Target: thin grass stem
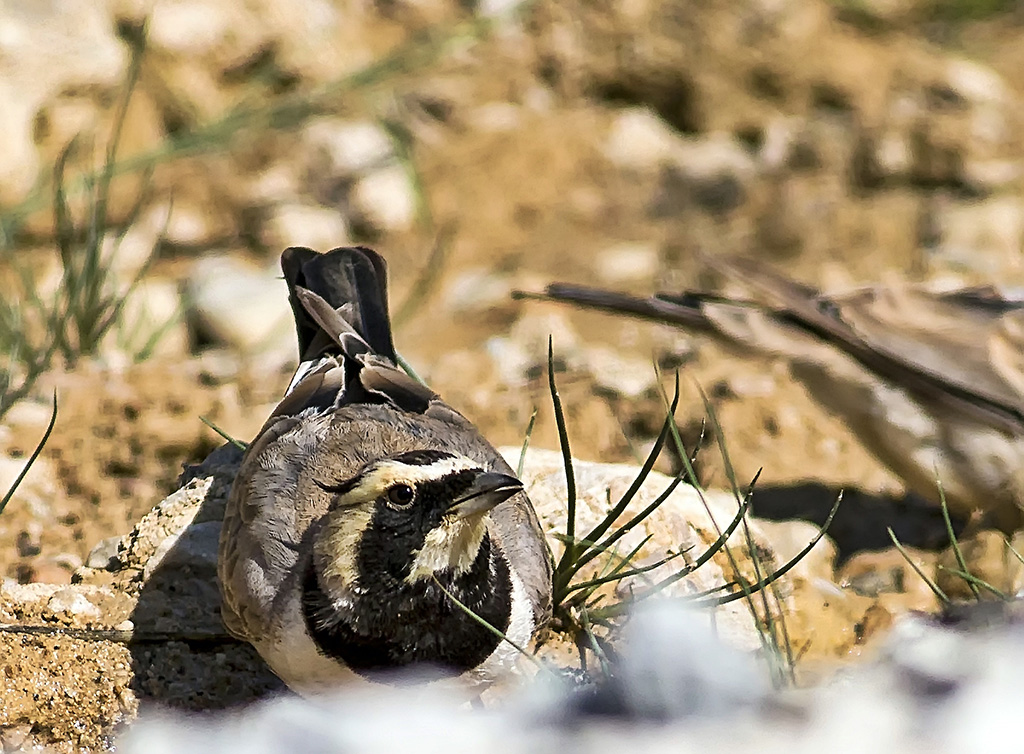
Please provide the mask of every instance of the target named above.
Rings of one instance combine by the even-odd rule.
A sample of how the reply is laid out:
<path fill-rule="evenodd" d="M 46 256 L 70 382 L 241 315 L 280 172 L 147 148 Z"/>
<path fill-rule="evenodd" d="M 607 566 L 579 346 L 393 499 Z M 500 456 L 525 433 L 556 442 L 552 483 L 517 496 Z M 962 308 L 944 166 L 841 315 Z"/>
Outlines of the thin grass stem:
<path fill-rule="evenodd" d="M 51 416 L 48 425 L 42 437 L 29 457 L 11 486 L 0 501 L 0 513 L 2 513 L 10 499 L 11 499 L 18 488 L 41 453 L 53 430 L 57 417 L 58 407 L 56 390 L 53 394 Z"/>

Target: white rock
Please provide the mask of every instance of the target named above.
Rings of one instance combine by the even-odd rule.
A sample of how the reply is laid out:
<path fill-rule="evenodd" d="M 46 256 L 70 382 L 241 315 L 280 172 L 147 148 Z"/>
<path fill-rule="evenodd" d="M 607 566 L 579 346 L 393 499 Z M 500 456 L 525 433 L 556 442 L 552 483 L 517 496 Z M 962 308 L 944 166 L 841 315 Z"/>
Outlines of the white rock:
<path fill-rule="evenodd" d="M 1015 159 L 972 159 L 966 161 L 963 168 L 965 180 L 970 184 L 984 190 L 993 191 L 1013 186 L 1024 176 L 1024 161 Z"/>
<path fill-rule="evenodd" d="M 45 457 L 38 457 L 20 483 L 12 499 L 8 502 L 8 506 L 19 505 L 26 506 L 39 516 L 49 513 L 49 503 L 56 493 L 55 481 L 58 477 L 50 462 Z M 6 495 L 26 466 L 27 457 L 13 458 L 0 454 L 0 498 Z M 28 448 L 28 453 L 34 448 Z"/>
<path fill-rule="evenodd" d="M 209 52 L 219 46 L 231 34 L 238 19 L 231 9 L 231 3 L 210 3 L 203 0 L 162 0 L 153 4 L 149 27 L 150 45 L 185 56 L 198 56 Z"/>
<path fill-rule="evenodd" d="M 657 380 L 654 365 L 649 361 L 639 358 L 630 357 L 621 353 L 616 349 L 604 346 L 593 346 L 585 349 L 583 357 L 587 368 L 597 386 L 614 394 L 632 400 L 637 399 L 656 388 Z"/>
<path fill-rule="evenodd" d="M 378 229 L 389 231 L 402 231 L 411 228 L 416 218 L 418 209 L 418 198 L 412 181 L 406 169 L 400 165 L 392 165 L 369 173 L 358 179 L 353 188 L 351 196 L 352 205 L 362 218 Z"/>
<path fill-rule="evenodd" d="M 596 256 L 595 265 L 596 273 L 602 282 L 612 284 L 624 284 L 642 282 L 650 284 L 659 272 L 659 250 L 656 244 L 639 242 L 619 244 L 601 251 Z"/>
<path fill-rule="evenodd" d="M 382 166 L 391 162 L 395 158 L 394 146 L 391 138 L 385 129 L 376 123 L 368 121 L 319 120 L 308 127 L 304 133 L 305 142 L 327 154 L 332 172 L 344 176 L 353 175 Z"/>
<path fill-rule="evenodd" d="M 344 215 L 336 209 L 317 205 L 299 204 L 283 204 L 273 208 L 265 225 L 261 240 L 269 248 L 285 248 L 289 246 L 304 246 L 320 250 L 327 250 L 335 247 L 348 245 L 351 241 L 350 229 Z"/>
<path fill-rule="evenodd" d="M 0 15 L 0 100 L 4 103 L 0 111 L 0 141 L 3 145 L 3 158 L 0 162 L 0 203 L 16 202 L 32 187 L 38 175 L 39 165 L 34 138 L 35 117 L 44 103 L 61 92 L 74 88 L 111 87 L 117 85 L 123 75 L 126 58 L 125 46 L 115 37 L 114 26 L 104 6 L 87 0 L 63 0 L 59 2 L 22 1 L 4 3 Z"/>
<path fill-rule="evenodd" d="M 86 619 L 95 619 L 100 617 L 101 611 L 78 590 L 71 588 L 64 588 L 54 594 L 47 602 L 47 609 L 56 614 L 64 613 Z"/>
<path fill-rule="evenodd" d="M 874 160 L 878 170 L 882 176 L 902 176 L 908 174 L 912 168 L 914 159 L 912 147 L 907 131 L 892 129 L 882 134 L 875 145 L 874 154 Z"/>
<path fill-rule="evenodd" d="M 259 270 L 230 256 L 216 256 L 199 259 L 192 270 L 187 283 L 189 314 L 203 331 L 217 343 L 250 353 L 268 349 L 293 340 L 291 311 L 288 301 L 286 284 L 277 272 Z"/>
<path fill-rule="evenodd" d="M 0 98 L 5 104 L 0 110 L 0 138 L 3 142 L 3 159 L 0 163 L 0 197 L 11 203 L 18 201 L 32 188 L 39 170 L 39 161 L 32 135 L 33 122 L 41 104 L 40 98 L 30 98 L 17 88 L 13 82 L 0 79 Z"/>
<path fill-rule="evenodd" d="M 93 547 L 88 554 L 84 563 L 86 567 L 94 569 L 106 569 L 112 560 L 117 556 L 121 540 L 121 536 L 113 536 L 102 540 Z"/>
<path fill-rule="evenodd" d="M 24 398 L 11 406 L 4 415 L 4 429 L 12 427 L 31 427 L 39 430 L 40 438 L 43 431 L 48 424 L 52 414 L 52 403 Z M 4 483 L 0 481 L 0 489 Z"/>
<path fill-rule="evenodd" d="M 289 163 L 278 163 L 270 166 L 251 179 L 246 190 L 247 195 L 253 204 L 263 204 L 272 205 L 289 199 L 301 193 L 304 181 L 297 173 L 296 165 Z"/>
<path fill-rule="evenodd" d="M 512 103 L 504 102 L 496 102 L 479 106 L 469 114 L 468 119 L 474 128 L 484 132 L 497 133 L 515 130 L 520 124 L 520 108 Z"/>
<path fill-rule="evenodd" d="M 768 540 L 772 543 L 772 547 L 781 564 L 786 563 L 795 558 L 818 534 L 818 527 L 808 522 L 799 520 L 783 521 L 758 520 L 758 525 Z M 828 582 L 835 582 L 834 569 L 838 551 L 834 542 L 826 535 L 820 539 L 810 551 L 793 567 L 792 574 L 809 580 L 818 579 Z M 755 506 L 757 496 L 755 491 Z"/>
<path fill-rule="evenodd" d="M 609 129 L 604 148 L 604 154 L 611 162 L 620 167 L 637 170 L 652 170 L 671 158 L 679 148 L 682 137 L 654 112 L 646 108 L 627 108 L 616 114 Z"/>
<path fill-rule="evenodd" d="M 755 171 L 755 164 L 753 159 L 745 148 L 730 133 L 715 132 L 701 137 L 680 137 L 672 154 L 673 166 L 683 174 L 694 178 L 705 179 L 725 174 L 743 179 L 752 176 Z"/>
<path fill-rule="evenodd" d="M 166 239 L 173 244 L 185 246 L 199 246 L 204 245 L 212 241 L 212 223 L 206 208 L 191 203 L 179 202 L 174 205 L 165 230 Z"/>
<path fill-rule="evenodd" d="M 497 18 L 510 16 L 527 3 L 522 0 L 479 0 L 476 9 L 477 14 L 486 18 Z"/>
<path fill-rule="evenodd" d="M 751 656 L 725 644 L 720 640 L 711 615 L 686 608 L 684 604 L 656 600 L 641 604 L 626 629 L 621 656 L 614 683 L 619 687 L 624 711 L 640 719 L 665 720 L 733 715 L 764 700 L 769 690 L 767 678 Z"/>
<path fill-rule="evenodd" d="M 467 270 L 460 271 L 447 287 L 443 298 L 452 312 L 461 314 L 485 312 L 499 306 L 507 306 L 511 300 L 512 283 L 505 277 L 488 268 L 475 268 Z"/>
<path fill-rule="evenodd" d="M 956 58 L 948 61 L 946 68 L 946 82 L 951 90 L 972 104 L 986 104 L 1006 101 L 1009 91 L 1005 82 L 995 70 L 980 63 L 962 58 Z"/>
<path fill-rule="evenodd" d="M 949 263 L 996 278 L 1005 277 L 1006 270 L 1021 269 L 1020 251 L 1024 242 L 1024 201 L 1015 196 L 1001 195 L 979 202 L 943 202 L 934 209 L 934 219 L 939 229 L 939 242 L 933 254 Z"/>
<path fill-rule="evenodd" d="M 693 487 L 681 483 L 651 515 L 620 539 L 616 545 L 623 556 L 647 539 L 638 557 L 663 557 L 670 551 L 687 550 L 695 560 L 718 536 L 717 532 L 728 527 L 737 512 L 737 503 L 730 493 L 715 491 L 704 492 L 707 508 Z M 522 478 L 557 559 L 564 545 L 551 534 L 565 532 L 567 489 L 561 452 L 529 448 Z M 608 464 L 573 461 L 573 469 L 577 487 L 576 532 L 589 532 L 608 514 L 609 496 L 614 505 L 637 478 L 637 467 L 624 464 Z M 740 600 L 715 608 L 715 619 L 720 636 L 733 646 L 750 650 L 760 646 L 760 638 L 748 608 Z M 714 588 L 724 582 L 723 571 L 711 561 L 661 593 L 665 596 L 682 596 Z M 672 480 L 664 474 L 652 471 L 613 526 L 622 525 L 647 506 L 667 489 Z M 742 569 L 752 570 L 739 532 L 734 532 L 729 544 Z M 769 561 L 775 557 L 770 543 L 756 523 L 751 523 L 752 537 Z M 654 580 L 678 571 L 679 563 L 671 562 L 645 575 Z M 518 466 L 521 448 L 499 448 L 512 467 Z"/>

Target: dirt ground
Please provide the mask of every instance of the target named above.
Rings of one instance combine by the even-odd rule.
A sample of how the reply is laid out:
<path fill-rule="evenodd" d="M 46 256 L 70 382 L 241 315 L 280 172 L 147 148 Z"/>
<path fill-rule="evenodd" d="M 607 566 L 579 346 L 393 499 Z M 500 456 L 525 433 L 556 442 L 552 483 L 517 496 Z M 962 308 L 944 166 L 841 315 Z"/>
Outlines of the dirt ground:
<path fill-rule="evenodd" d="M 820 408 L 782 364 L 745 359 L 679 330 L 496 296 L 474 309 L 456 298 L 468 271 L 479 270 L 509 286 L 536 287 L 556 279 L 628 288 L 636 292 L 716 285 L 697 260 L 697 252 L 746 251 L 771 259 L 800 280 L 839 287 L 886 278 L 1024 283 L 1019 255 L 986 255 L 987 265 L 965 266 L 928 251 L 923 229 L 935 202 L 965 202 L 1020 193 L 1019 181 L 998 188 L 969 186 L 955 170 L 967 163 L 969 138 L 957 131 L 957 113 L 941 112 L 947 132 L 914 134 L 950 156 L 951 168 L 939 159 L 873 183 L 852 174 L 854 154 L 868 136 L 891 127 L 885 97 L 901 89 L 933 91 L 950 61 L 969 55 L 1005 77 L 1010 125 L 1020 113 L 1024 67 L 1016 17 L 930 24 L 896 14 L 870 24 L 821 2 L 794 2 L 767 21 L 742 4 L 712 3 L 700 12 L 682 13 L 680 3 L 637 3 L 618 11 L 609 4 L 539 3 L 523 22 L 345 104 L 345 113 L 386 112 L 415 131 L 414 160 L 431 219 L 405 231 L 369 232 L 356 239 L 378 247 L 390 261 L 394 310 L 413 293 L 437 237 L 451 238 L 430 291 L 395 329 L 396 346 L 434 388 L 470 417 L 495 445 L 519 445 L 534 408 L 539 412 L 533 445 L 557 447 L 545 374 L 539 369 L 517 382 L 507 380 L 487 349 L 525 320 L 567 322 L 577 335 L 553 336 L 573 452 L 582 459 L 631 463 L 654 439 L 664 417 L 661 398 L 651 386 L 631 397 L 602 386 L 582 364 L 593 347 L 609 346 L 629 361 L 632 376 L 654 361 L 681 372 L 681 399 L 677 419 L 687 441 L 696 443 L 706 416 L 700 390 L 710 396 L 740 480 L 760 475 L 754 512 L 767 518 L 802 517 L 819 523 L 839 488 L 849 493 L 832 531 L 842 559 L 888 547 L 887 525 L 907 544 L 934 553 L 948 544 L 936 508 L 905 496 L 900 481 L 867 452 L 846 426 Z M 289 367 L 268 369 L 243 354 L 213 350 L 144 361 L 105 359 L 46 375 L 33 394 L 3 418 L 0 431 L 7 457 L 21 463 L 46 428 L 51 390 L 59 393 L 58 421 L 39 465 L 0 517 L 0 573 L 17 585 L 68 584 L 98 542 L 124 534 L 175 486 L 184 464 L 198 462 L 223 441 L 199 417 L 205 417 L 238 439 L 251 439 L 288 381 Z M 165 243 L 148 274 L 182 284 L 192 261 L 216 247 L 248 261 L 271 259 L 277 252 L 256 241 L 228 176 L 236 166 L 298 162 L 295 134 L 283 130 L 244 140 L 225 155 L 181 159 L 156 171 L 157 186 L 198 207 L 212 195 L 210 238 L 196 245 Z M 741 169 L 719 181 L 653 167 L 627 168 L 608 159 L 606 143 L 618 112 L 633 105 L 651 108 L 688 139 L 728 133 L 743 143 L 764 146 L 779 123 L 786 123 L 795 157 L 751 177 Z M 40 664 L 40 677 L 129 672 L 126 653 L 99 656 L 89 642 L 4 636 L 0 668 Z M 0 700 L 12 724 L 1 733 L 5 752 L 43 730 L 66 750 L 108 746 L 107 733 L 75 729 L 74 721 L 34 718 L 21 691 L 5 689 Z M 601 277 L 601 252 L 620 244 L 641 242 L 657 250 L 652 270 L 618 280 Z M 909 587 L 855 629 L 880 633 L 899 612 L 929 603 L 918 589 Z M 364 21 L 381 50 L 411 21 L 397 10 Z M 696 464 L 707 486 L 727 486 L 721 454 L 707 437 Z M 509 102 L 519 106 L 513 127 L 481 126 L 483 106 Z M 83 696 L 83 715 L 113 721 L 134 713 L 131 699 L 117 709 L 93 709 Z M 896 568 L 884 553 L 877 567 L 853 560 L 852 578 Z M 992 160 L 1022 153 L 1014 132 Z M 46 247 L 46 233 L 29 228 L 25 248 Z M 533 324 L 531 349 L 544 351 L 544 324 Z M 429 2 L 444 22 L 462 11 Z M 848 640 L 835 639 L 834 657 L 850 655 Z M 20 466 L 3 465 L 0 492 Z M 666 453 L 658 467 L 673 472 L 678 463 Z M 836 635 L 855 631 L 844 613 Z M 224 657 L 227 678 L 236 661 L 233 648 Z M 140 94 L 160 106 L 155 85 Z M 308 173 L 308 192 L 317 194 L 316 173 Z M 75 694 L 71 682 L 51 693 Z M 46 707 L 46 689 L 32 702 Z"/>

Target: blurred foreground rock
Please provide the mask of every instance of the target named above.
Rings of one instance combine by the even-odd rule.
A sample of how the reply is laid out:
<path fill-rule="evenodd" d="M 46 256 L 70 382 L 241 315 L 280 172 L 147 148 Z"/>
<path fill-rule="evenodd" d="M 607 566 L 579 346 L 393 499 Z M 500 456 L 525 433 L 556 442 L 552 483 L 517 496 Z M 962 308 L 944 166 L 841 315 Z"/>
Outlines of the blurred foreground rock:
<path fill-rule="evenodd" d="M 589 695 L 554 684 L 534 684 L 520 691 L 509 705 L 484 711 L 457 706 L 458 699 L 410 689 L 375 689 L 370 693 L 349 691 L 316 703 L 285 697 L 239 712 L 203 717 L 146 716 L 120 741 L 119 750 L 132 754 L 159 754 L 182 751 L 267 753 L 297 749 L 364 754 L 411 750 L 430 752 L 512 752 L 563 751 L 601 754 L 635 750 L 647 752 L 779 752 L 954 752 L 964 754 L 1017 751 L 1019 740 L 1017 722 L 1022 707 L 1016 685 L 1024 667 L 1024 636 L 1020 605 L 973 609 L 952 627 L 921 619 L 907 620 L 887 643 L 880 658 L 813 692 L 769 693 L 746 656 L 726 647 L 681 607 L 662 608 L 637 616 L 616 666 L 618 681 L 609 695 Z M 404 724 L 393 725 L 397 714 Z"/>

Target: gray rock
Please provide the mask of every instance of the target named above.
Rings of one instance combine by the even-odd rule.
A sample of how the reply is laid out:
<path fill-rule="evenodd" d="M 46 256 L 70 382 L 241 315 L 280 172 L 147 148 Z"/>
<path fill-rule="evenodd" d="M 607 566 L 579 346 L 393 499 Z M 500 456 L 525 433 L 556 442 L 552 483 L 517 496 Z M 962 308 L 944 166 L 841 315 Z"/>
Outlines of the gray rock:
<path fill-rule="evenodd" d="M 391 138 L 385 129 L 373 121 L 351 121 L 332 119 L 324 119 L 317 121 L 304 130 L 303 139 L 315 151 L 326 155 L 330 171 L 336 176 L 353 176 L 382 167 L 392 162 L 395 157 L 394 146 Z"/>
<path fill-rule="evenodd" d="M 102 570 L 109 570 L 116 566 L 119 547 L 122 537 L 118 536 L 114 536 L 102 540 L 94 546 L 87 556 L 84 564 L 87 568 Z"/>
<path fill-rule="evenodd" d="M 1017 196 L 999 195 L 982 201 L 963 202 L 950 199 L 938 199 L 929 209 L 931 222 L 936 232 L 937 242 L 932 251 L 932 256 L 952 267 L 979 273 L 988 279 L 1005 280 L 1020 266 L 1020 251 L 1024 242 L 1024 200 Z"/>
<path fill-rule="evenodd" d="M 3 159 L 0 163 L 0 204 L 14 204 L 31 189 L 38 176 L 40 167 L 34 139 L 35 117 L 44 104 L 64 91 L 78 89 L 114 87 L 120 82 L 126 61 L 125 48 L 115 35 L 115 30 L 105 6 L 85 0 L 67 0 L 60 2 L 23 1 L 5 3 L 0 18 L 0 98 L 4 103 L 0 116 L 0 141 L 3 145 Z"/>
<path fill-rule="evenodd" d="M 149 579 L 158 568 L 181 569 L 188 569 L 194 577 L 200 577 L 204 574 L 211 578 L 215 578 L 217 563 L 218 544 L 221 527 L 221 523 L 217 521 L 208 521 L 200 523 L 191 522 L 188 526 L 160 542 L 150 559 L 146 563 L 143 573 L 144 579 Z"/>
<path fill-rule="evenodd" d="M 192 268 L 187 285 L 188 316 L 200 330 L 216 344 L 228 346 L 245 353 L 254 353 L 274 348 L 284 348 L 290 352 L 294 348 L 292 316 L 288 302 L 286 286 L 278 271 L 261 271 L 231 256 L 213 256 L 199 259 Z"/>
<path fill-rule="evenodd" d="M 654 280 L 659 271 L 660 258 L 658 244 L 647 242 L 621 243 L 597 252 L 595 263 L 596 274 L 603 283 L 618 285 L 626 285 L 634 283 L 644 283 L 649 286 Z"/>
<path fill-rule="evenodd" d="M 350 244 L 351 235 L 347 220 L 338 208 L 307 204 L 287 203 L 272 208 L 262 230 L 261 240 L 265 246 L 274 249 L 283 249 L 289 246 L 306 246 L 314 249 L 325 250 Z"/>
<path fill-rule="evenodd" d="M 682 136 L 650 109 L 637 107 L 625 109 L 616 113 L 610 126 L 604 147 L 604 154 L 608 160 L 619 167 L 640 171 L 653 170 L 672 159 L 681 146 Z"/>
<path fill-rule="evenodd" d="M 59 590 L 47 601 L 47 609 L 56 614 L 65 613 L 85 620 L 99 618 L 102 612 L 78 589 L 68 587 Z"/>
<path fill-rule="evenodd" d="M 403 231 L 411 228 L 417 216 L 419 200 L 411 177 L 403 166 L 395 164 L 384 167 L 365 174 L 355 182 L 350 195 L 351 205 L 362 221 L 368 223 L 378 230 L 391 231 Z"/>

